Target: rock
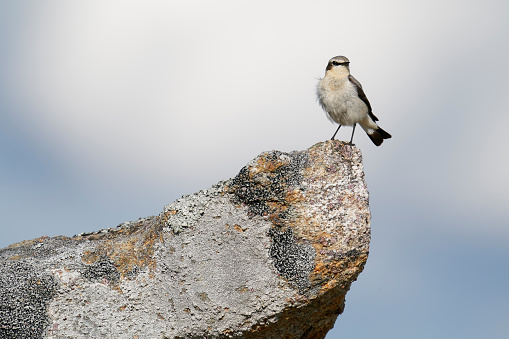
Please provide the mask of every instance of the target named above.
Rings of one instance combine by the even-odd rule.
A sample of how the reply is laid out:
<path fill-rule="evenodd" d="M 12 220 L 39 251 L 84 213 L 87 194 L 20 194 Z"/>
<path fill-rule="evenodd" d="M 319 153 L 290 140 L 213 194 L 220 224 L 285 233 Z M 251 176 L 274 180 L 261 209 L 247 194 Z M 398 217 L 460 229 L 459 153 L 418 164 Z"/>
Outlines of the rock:
<path fill-rule="evenodd" d="M 44 237 L 15 244 L 0 250 L 0 338 L 83 338 L 87 337 L 154 338 L 323 338 L 332 327 L 338 315 L 343 312 L 346 292 L 362 270 L 367 259 L 370 239 L 370 213 L 360 150 L 340 141 L 327 141 L 300 152 L 285 153 L 277 151 L 263 153 L 253 160 L 234 178 L 197 193 L 183 197 L 165 207 L 160 215 L 122 224 L 115 228 L 71 237 Z"/>

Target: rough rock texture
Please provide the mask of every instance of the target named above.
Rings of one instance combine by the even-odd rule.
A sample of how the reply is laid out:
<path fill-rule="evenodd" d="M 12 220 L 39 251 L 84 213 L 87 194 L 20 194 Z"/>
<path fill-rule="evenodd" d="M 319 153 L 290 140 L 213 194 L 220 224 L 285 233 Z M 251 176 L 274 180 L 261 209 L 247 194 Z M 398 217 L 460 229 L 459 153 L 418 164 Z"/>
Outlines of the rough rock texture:
<path fill-rule="evenodd" d="M 368 254 L 370 235 L 368 199 L 360 151 L 356 147 L 337 141 L 326 141 L 301 152 L 286 153 L 274 151 L 264 153 L 253 160 L 234 178 L 194 194 L 185 196 L 164 208 L 160 215 L 122 224 L 115 228 L 71 237 L 44 237 L 15 244 L 0 250 L 0 338 L 103 338 L 323 338 L 344 308 L 345 294 L 364 267 Z"/>

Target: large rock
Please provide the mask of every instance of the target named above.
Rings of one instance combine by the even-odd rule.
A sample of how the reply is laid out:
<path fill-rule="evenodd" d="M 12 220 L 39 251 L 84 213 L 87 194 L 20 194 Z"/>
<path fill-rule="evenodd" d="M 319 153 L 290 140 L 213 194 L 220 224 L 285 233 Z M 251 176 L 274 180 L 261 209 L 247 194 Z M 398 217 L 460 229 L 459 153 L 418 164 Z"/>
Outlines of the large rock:
<path fill-rule="evenodd" d="M 160 215 L 122 224 L 115 228 L 71 237 L 44 237 L 15 244 L 0 250 L 0 338 L 100 338 L 104 337 L 119 338 L 323 338 L 344 308 L 345 295 L 367 260 L 370 237 L 370 215 L 360 150 L 340 141 L 326 141 L 301 152 L 284 153 L 277 151 L 266 152 L 254 159 L 234 178 L 197 193 L 186 196 L 165 207 Z"/>

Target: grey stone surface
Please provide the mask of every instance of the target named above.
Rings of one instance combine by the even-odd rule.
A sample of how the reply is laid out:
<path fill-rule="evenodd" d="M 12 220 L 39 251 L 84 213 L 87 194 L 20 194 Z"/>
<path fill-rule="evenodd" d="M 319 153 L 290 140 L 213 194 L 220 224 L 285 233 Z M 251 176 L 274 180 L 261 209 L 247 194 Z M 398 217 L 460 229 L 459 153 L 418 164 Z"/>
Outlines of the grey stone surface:
<path fill-rule="evenodd" d="M 160 215 L 122 224 L 117 227 L 71 237 L 44 237 L 12 245 L 0 251 L 0 338 L 323 338 L 343 309 L 345 294 L 364 266 L 368 253 L 370 236 L 368 194 L 364 179 L 361 154 L 356 147 L 337 141 L 326 141 L 301 152 L 284 153 L 277 151 L 263 153 L 244 167 L 236 177 L 180 199 L 164 207 Z"/>

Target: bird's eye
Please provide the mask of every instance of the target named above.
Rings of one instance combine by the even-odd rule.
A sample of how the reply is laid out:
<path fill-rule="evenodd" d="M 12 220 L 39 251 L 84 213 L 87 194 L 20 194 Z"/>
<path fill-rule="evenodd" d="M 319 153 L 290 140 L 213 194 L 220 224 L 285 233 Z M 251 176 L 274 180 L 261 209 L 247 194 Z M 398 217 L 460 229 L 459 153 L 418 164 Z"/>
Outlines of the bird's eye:
<path fill-rule="evenodd" d="M 339 66 L 340 64 L 340 63 L 336 61 L 332 61 L 332 64 L 335 66 Z"/>

